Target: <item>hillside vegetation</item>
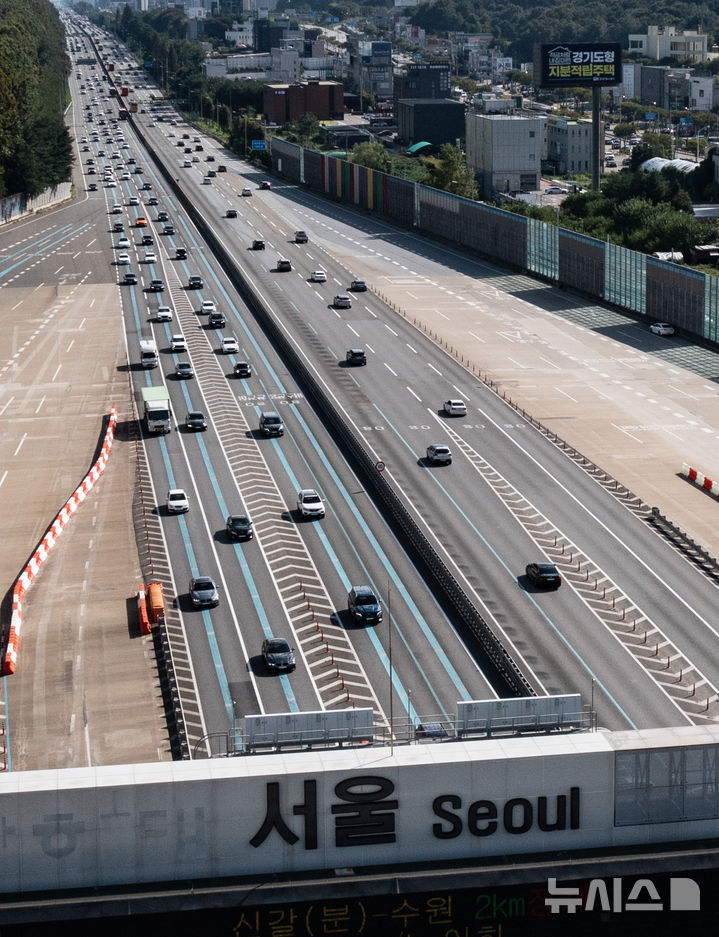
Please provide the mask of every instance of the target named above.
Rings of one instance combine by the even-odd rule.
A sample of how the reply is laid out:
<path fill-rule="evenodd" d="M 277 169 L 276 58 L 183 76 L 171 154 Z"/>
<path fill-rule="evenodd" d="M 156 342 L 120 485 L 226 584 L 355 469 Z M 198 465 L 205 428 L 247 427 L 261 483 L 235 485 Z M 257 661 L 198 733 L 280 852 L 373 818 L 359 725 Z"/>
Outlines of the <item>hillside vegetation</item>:
<path fill-rule="evenodd" d="M 0 0 L 0 197 L 21 192 L 33 197 L 48 187 L 69 179 L 72 160 L 71 137 L 62 119 L 66 103 L 66 59 L 63 27 L 56 10 L 48 0 Z"/>
<path fill-rule="evenodd" d="M 676 0 L 672 3 L 637 0 L 628 6 L 623 0 L 567 0 L 563 3 L 550 0 L 485 0 L 480 5 L 474 0 L 437 0 L 433 3 L 422 3 L 410 14 L 413 23 L 426 29 L 427 33 L 444 34 L 454 31 L 465 31 L 471 33 L 490 33 L 518 62 L 531 60 L 533 44 L 537 42 L 576 41 L 617 41 L 626 49 L 629 33 L 646 33 L 648 25 L 673 25 L 680 29 L 695 29 L 699 27 L 711 36 L 719 35 L 719 6 L 715 3 L 699 3 Z"/>

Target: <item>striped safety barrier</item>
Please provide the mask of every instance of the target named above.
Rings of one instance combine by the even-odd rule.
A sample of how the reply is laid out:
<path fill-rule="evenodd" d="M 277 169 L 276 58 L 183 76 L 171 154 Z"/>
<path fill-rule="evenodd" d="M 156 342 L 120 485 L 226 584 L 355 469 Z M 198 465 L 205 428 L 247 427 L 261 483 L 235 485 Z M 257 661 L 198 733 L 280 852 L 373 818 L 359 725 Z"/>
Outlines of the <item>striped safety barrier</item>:
<path fill-rule="evenodd" d="M 707 491 L 719 497 L 719 482 L 714 481 L 686 463 L 682 464 L 682 474 L 690 480 Z"/>
<path fill-rule="evenodd" d="M 99 457 L 76 490 L 58 514 L 20 576 L 13 586 L 12 615 L 8 643 L 2 668 L 2 676 L 15 673 L 22 618 L 22 601 L 27 590 L 34 580 L 68 522 L 105 470 L 114 438 L 114 433 L 117 420 L 117 410 L 112 406 L 108 426 Z"/>

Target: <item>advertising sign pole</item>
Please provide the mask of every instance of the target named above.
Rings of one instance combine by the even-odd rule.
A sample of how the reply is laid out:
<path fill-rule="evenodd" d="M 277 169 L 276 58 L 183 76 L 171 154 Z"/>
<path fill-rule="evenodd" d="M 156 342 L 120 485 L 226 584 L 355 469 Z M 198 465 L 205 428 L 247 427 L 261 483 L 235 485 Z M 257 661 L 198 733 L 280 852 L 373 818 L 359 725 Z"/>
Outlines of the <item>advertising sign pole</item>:
<path fill-rule="evenodd" d="M 591 163 L 592 181 L 591 186 L 593 191 L 599 191 L 600 187 L 600 168 L 601 120 L 601 88 L 596 85 L 592 89 L 592 156 Z"/>

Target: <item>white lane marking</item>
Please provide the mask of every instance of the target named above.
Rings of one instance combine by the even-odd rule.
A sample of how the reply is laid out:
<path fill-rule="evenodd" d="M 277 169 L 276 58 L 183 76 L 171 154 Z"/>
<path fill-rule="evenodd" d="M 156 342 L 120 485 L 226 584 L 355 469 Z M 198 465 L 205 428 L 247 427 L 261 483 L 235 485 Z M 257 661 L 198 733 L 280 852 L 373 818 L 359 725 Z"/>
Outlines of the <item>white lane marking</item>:
<path fill-rule="evenodd" d="M 477 335 L 473 332 L 469 330 L 469 335 L 476 340 L 481 342 L 482 343 L 486 343 L 486 340 Z"/>
<path fill-rule="evenodd" d="M 43 395 L 41 399 L 36 408 L 35 413 L 36 414 L 39 412 L 46 399 L 46 395 Z"/>
<path fill-rule="evenodd" d="M 392 375 L 396 377 L 398 375 L 397 374 L 385 361 L 384 365 L 390 372 Z"/>
<path fill-rule="evenodd" d="M 616 424 L 611 423 L 612 426 L 621 432 L 628 436 L 635 441 L 643 445 L 643 441 Z"/>
<path fill-rule="evenodd" d="M 510 444 L 516 448 L 535 465 L 538 471 L 561 489 L 569 499 L 573 501 L 579 510 L 589 515 L 595 523 L 639 564 L 643 567 L 650 576 L 668 590 L 672 596 L 693 614 L 715 637 L 719 638 L 719 631 L 714 626 L 689 604 L 683 596 L 668 584 L 662 576 L 638 554 L 628 546 L 622 536 L 617 534 L 593 512 L 589 509 L 575 493 L 562 483 L 536 458 L 530 454 L 524 446 L 489 415 L 490 414 L 478 406 L 478 412 L 502 434 Z"/>
<path fill-rule="evenodd" d="M 27 437 L 27 433 L 24 433 L 13 455 L 16 456 L 19 452 L 24 442 Z"/>
<path fill-rule="evenodd" d="M 569 399 L 574 402 L 578 402 L 576 398 L 573 397 L 559 387 L 555 386 L 555 390 L 559 393 L 565 396 Z"/>
<path fill-rule="evenodd" d="M 51 379 L 51 381 L 54 381 L 59 373 L 61 369 L 62 365 L 58 365 L 58 366 Z"/>
<path fill-rule="evenodd" d="M 3 473 L 2 477 L 0 479 L 0 488 L 4 482 L 4 481 L 8 474 L 8 472 L 6 469 Z"/>
<path fill-rule="evenodd" d="M 398 333 L 391 328 L 386 322 L 385 324 L 385 328 L 389 331 L 396 337 L 398 336 Z"/>

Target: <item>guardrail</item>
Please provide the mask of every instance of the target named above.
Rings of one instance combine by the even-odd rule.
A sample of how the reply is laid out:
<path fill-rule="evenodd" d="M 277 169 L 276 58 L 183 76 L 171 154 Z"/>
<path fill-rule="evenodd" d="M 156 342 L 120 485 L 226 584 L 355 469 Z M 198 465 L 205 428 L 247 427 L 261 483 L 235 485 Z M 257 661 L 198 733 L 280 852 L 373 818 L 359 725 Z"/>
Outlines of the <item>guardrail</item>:
<path fill-rule="evenodd" d="M 535 691 L 514 660 L 501 643 L 461 586 L 441 559 L 383 475 L 376 470 L 374 460 L 342 419 L 332 401 L 312 375 L 285 332 L 239 268 L 233 257 L 180 186 L 179 181 L 164 163 L 139 127 L 133 127 L 156 167 L 185 209 L 262 328 L 295 377 L 335 441 L 384 512 L 395 532 L 418 566 L 422 568 L 444 601 L 449 602 L 462 622 L 474 636 L 492 672 L 485 675 L 499 695 L 518 696 L 534 696 Z"/>

